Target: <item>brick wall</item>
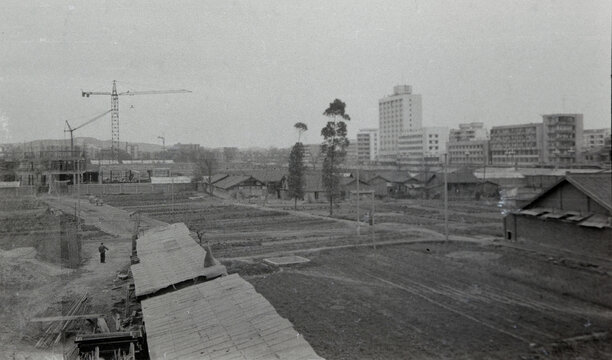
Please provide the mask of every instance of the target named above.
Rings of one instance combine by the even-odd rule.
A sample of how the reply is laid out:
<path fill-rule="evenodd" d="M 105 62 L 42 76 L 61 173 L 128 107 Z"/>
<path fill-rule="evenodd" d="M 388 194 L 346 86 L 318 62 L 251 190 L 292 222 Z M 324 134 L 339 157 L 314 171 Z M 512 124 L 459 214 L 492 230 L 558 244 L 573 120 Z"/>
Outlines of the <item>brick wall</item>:
<path fill-rule="evenodd" d="M 559 249 L 568 250 L 577 253 L 604 258 L 608 258 L 612 257 L 612 228 L 606 228 L 600 229 L 580 226 L 575 223 L 567 221 L 552 219 L 540 219 L 533 216 L 510 214 L 504 218 L 504 234 L 507 241 L 516 241 L 535 242 L 542 245 L 552 246 Z M 508 232 L 511 232 L 511 240 L 508 239 Z"/>

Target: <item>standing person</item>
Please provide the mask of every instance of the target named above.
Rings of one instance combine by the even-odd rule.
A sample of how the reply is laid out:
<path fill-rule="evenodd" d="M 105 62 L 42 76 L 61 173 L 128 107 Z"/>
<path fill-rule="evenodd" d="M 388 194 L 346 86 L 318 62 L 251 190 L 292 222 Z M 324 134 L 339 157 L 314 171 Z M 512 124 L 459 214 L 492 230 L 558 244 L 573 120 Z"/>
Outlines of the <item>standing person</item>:
<path fill-rule="evenodd" d="M 99 249 L 100 255 L 100 261 L 101 263 L 105 263 L 105 253 L 108 249 L 109 250 L 102 242 L 101 244 L 98 249 Z"/>

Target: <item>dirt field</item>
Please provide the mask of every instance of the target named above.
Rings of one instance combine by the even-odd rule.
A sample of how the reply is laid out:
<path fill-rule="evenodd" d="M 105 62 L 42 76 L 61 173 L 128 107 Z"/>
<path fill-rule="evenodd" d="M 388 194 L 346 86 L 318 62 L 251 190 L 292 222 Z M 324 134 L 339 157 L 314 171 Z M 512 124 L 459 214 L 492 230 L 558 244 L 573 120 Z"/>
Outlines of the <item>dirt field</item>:
<path fill-rule="evenodd" d="M 612 357 L 611 340 L 581 342 L 568 347 L 553 345 L 563 339 L 605 331 L 612 326 L 612 268 L 609 263 L 596 265 L 528 249 L 510 247 L 497 237 L 502 215 L 495 204 L 451 203 L 451 243 L 443 243 L 443 216 L 441 202 L 401 201 L 378 203 L 375 234 L 376 250 L 371 247 L 372 240 L 369 226 L 362 227 L 361 236 L 356 236 L 356 224 L 352 220 L 354 213 L 346 202 L 336 209 L 337 219 L 326 218 L 327 209 L 324 204 L 303 204 L 299 212 L 285 211 L 292 208 L 290 203 L 271 202 L 268 209 L 204 198 L 190 200 L 187 194 L 172 201 L 167 197 L 158 196 L 153 203 L 137 195 L 114 196 L 106 201 L 130 211 L 139 210 L 158 220 L 169 222 L 183 221 L 194 231 L 204 230 L 216 257 L 222 259 L 231 272 L 238 272 L 251 282 L 275 307 L 280 314 L 290 320 L 321 356 L 332 359 L 513 358 L 583 358 L 606 359 Z M 278 268 L 261 262 L 264 256 L 297 253 L 310 259 L 309 263 Z"/>
<path fill-rule="evenodd" d="M 598 334 L 612 327 L 612 265 L 608 262 L 592 264 L 589 260 L 506 243 L 496 236 L 502 214 L 494 203 L 450 203 L 450 242 L 444 242 L 442 203 L 434 201 L 404 201 L 378 202 L 375 230 L 364 224 L 358 237 L 353 204 L 343 202 L 336 210 L 336 217 L 328 218 L 326 204 L 303 204 L 296 213 L 289 202 L 269 202 L 265 208 L 258 204 L 240 204 L 183 192 L 173 197 L 161 194 L 108 196 L 104 207 L 83 202 L 82 263 L 77 269 L 69 269 L 57 262 L 45 260 L 39 243 L 62 233 L 57 227 L 57 218 L 49 214 L 48 206 L 69 213 L 74 209 L 75 199 L 33 198 L 5 201 L 0 213 L 0 270 L 2 286 L 0 321 L 0 359 L 19 351 L 36 355 L 67 352 L 70 339 L 49 349 L 33 348 L 43 329 L 27 321 L 30 317 L 62 314 L 71 299 L 88 292 L 87 311 L 104 313 L 109 321 L 113 313 L 124 311 L 125 284 L 117 279 L 118 273 L 127 271 L 129 264 L 129 237 L 134 228 L 129 213 L 139 209 L 144 215 L 141 227 L 146 228 L 169 222 L 185 222 L 193 232 L 202 230 L 215 255 L 233 272 L 238 272 L 253 284 L 275 307 L 282 316 L 288 318 L 321 356 L 331 359 L 421 359 L 425 358 L 508 359 L 607 359 L 612 357 L 612 340 L 581 341 L 561 346 L 561 340 L 577 336 Z M 309 263 L 279 267 L 266 264 L 263 258 L 294 253 L 310 259 Z M 111 249 L 105 265 L 97 260 L 97 247 L 102 240 Z"/>
<path fill-rule="evenodd" d="M 73 300 L 88 293 L 88 298 L 82 312 L 104 314 L 113 329 L 112 312 L 124 312 L 125 281 L 117 279 L 117 273 L 126 273 L 129 265 L 131 222 L 125 212 L 109 207 L 92 207 L 83 202 L 83 212 L 85 223 L 80 234 L 82 259 L 80 265 L 73 269 L 41 252 L 49 247 L 40 247 L 41 243 L 59 244 L 63 233 L 59 225 L 60 217 L 49 213 L 48 208 L 61 209 L 68 215 L 74 210 L 74 199 L 63 199 L 60 203 L 56 199 L 15 198 L 0 200 L 0 286 L 2 290 L 0 297 L 0 358 L 58 359 L 74 347 L 69 337 L 78 330 L 91 331 L 91 327 L 84 320 L 71 325 L 67 333 L 68 339 L 51 346 L 39 348 L 34 347 L 49 324 L 32 323 L 28 320 L 34 317 L 55 316 L 65 314 L 68 306 Z M 110 249 L 105 265 L 100 263 L 97 249 L 101 241 Z M 109 233 L 101 232 L 95 225 L 100 225 L 100 218 L 103 222 L 100 227 L 107 229 Z"/>

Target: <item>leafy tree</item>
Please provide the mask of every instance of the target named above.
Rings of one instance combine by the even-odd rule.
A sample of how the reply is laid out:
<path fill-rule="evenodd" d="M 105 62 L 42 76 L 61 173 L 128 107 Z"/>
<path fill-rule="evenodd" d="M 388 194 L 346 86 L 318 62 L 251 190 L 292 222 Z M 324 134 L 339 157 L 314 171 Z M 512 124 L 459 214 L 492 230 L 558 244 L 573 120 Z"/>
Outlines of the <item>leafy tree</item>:
<path fill-rule="evenodd" d="M 330 206 L 330 216 L 333 215 L 333 200 L 338 196 L 339 190 L 339 173 L 338 175 L 339 166 L 344 159 L 349 142 L 347 138 L 347 126 L 345 121 L 350 121 L 350 116 L 345 112 L 346 104 L 339 99 L 335 99 L 324 112 L 323 114 L 330 119 L 321 131 L 324 140 L 321 146 L 321 152 L 324 157 L 322 173 L 323 186 L 327 192 Z"/>
<path fill-rule="evenodd" d="M 297 209 L 297 199 L 302 199 L 304 196 L 304 175 L 305 171 L 304 158 L 304 149 L 303 144 L 298 142 L 292 148 L 289 158 L 289 173 L 287 181 L 288 183 L 288 192 L 290 197 L 294 199 L 294 209 Z"/>
<path fill-rule="evenodd" d="M 294 126 L 298 131 L 298 141 L 292 148 L 289 158 L 289 175 L 287 180 L 289 196 L 294 199 L 294 209 L 297 209 L 297 198 L 302 199 L 304 195 L 304 175 L 306 168 L 304 162 L 304 146 L 300 141 L 302 133 L 308 129 L 305 123 L 298 122 Z"/>

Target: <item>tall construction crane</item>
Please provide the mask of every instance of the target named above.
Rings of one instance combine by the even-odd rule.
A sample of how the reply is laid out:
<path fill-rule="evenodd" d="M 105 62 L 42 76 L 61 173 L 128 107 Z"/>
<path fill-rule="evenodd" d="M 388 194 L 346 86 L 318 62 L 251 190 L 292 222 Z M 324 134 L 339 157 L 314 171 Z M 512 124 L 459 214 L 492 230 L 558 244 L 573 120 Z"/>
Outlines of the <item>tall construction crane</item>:
<path fill-rule="evenodd" d="M 65 122 L 67 127 L 68 128 L 63 131 L 66 132 L 70 132 L 71 148 L 71 157 L 74 151 L 74 143 L 73 132 L 97 120 L 102 117 L 111 112 L 111 110 L 107 110 L 106 112 L 102 113 L 80 125 L 76 127 L 72 128 L 69 123 L 67 119 Z"/>
<path fill-rule="evenodd" d="M 119 144 L 119 96 L 128 95 L 130 96 L 137 95 L 171 94 L 176 93 L 190 93 L 191 91 L 183 89 L 177 90 L 164 90 L 142 91 L 128 91 L 117 93 L 116 80 L 113 80 L 111 92 L 82 91 L 82 97 L 89 97 L 92 95 L 110 95 L 111 99 L 111 123 L 112 139 L 111 152 L 114 159 L 116 151 L 118 156 Z"/>

